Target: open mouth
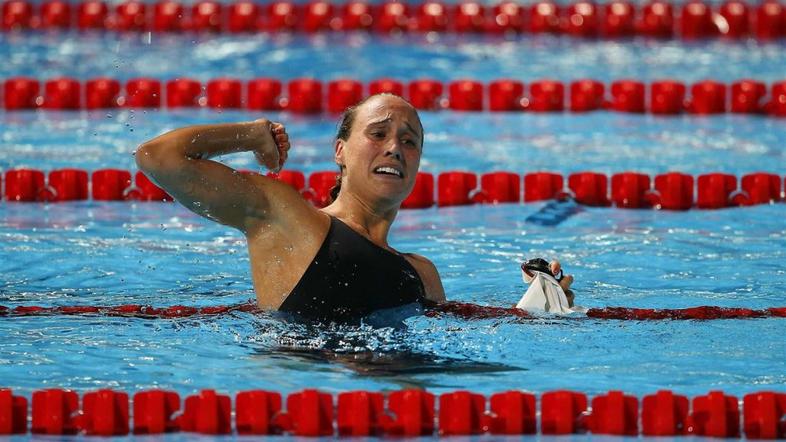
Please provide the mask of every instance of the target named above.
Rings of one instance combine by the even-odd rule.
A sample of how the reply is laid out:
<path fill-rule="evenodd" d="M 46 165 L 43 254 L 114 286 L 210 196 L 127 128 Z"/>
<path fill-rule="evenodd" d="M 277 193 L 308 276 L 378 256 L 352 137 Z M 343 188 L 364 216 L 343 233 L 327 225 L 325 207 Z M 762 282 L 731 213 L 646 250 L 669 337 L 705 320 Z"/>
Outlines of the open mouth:
<path fill-rule="evenodd" d="M 399 178 L 404 178 L 403 172 L 393 167 L 387 166 L 381 166 L 374 169 L 374 173 L 377 174 L 390 175 L 395 176 Z"/>

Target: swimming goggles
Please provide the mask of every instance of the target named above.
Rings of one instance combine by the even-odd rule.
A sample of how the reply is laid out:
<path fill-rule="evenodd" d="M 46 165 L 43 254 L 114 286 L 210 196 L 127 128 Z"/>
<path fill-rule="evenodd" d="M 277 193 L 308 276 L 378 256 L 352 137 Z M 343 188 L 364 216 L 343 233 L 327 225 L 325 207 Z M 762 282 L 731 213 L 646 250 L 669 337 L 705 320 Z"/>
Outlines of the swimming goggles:
<path fill-rule="evenodd" d="M 526 272 L 535 271 L 545 273 L 555 278 L 558 282 L 562 280 L 564 276 L 561 268 L 557 275 L 555 275 L 552 273 L 548 263 L 545 259 L 539 258 L 534 258 L 521 263 L 521 269 Z"/>

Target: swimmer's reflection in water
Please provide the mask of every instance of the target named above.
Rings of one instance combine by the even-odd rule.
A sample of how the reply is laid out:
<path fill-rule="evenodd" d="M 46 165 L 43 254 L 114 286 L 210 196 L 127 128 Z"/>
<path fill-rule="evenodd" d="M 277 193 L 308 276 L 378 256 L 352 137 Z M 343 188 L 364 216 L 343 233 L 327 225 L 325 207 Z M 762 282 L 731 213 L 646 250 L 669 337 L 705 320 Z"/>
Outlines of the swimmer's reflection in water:
<path fill-rule="evenodd" d="M 427 258 L 413 253 L 401 253 L 388 245 L 388 235 L 402 202 L 413 189 L 423 150 L 424 132 L 418 113 L 408 102 L 395 95 L 381 94 L 369 97 L 343 114 L 334 143 L 334 159 L 341 172 L 332 193 L 333 203 L 322 209 L 315 208 L 289 185 L 263 175 L 241 173 L 211 159 L 220 155 L 242 152 L 253 152 L 258 162 L 274 172 L 280 170 L 289 156 L 290 140 L 283 124 L 260 119 L 251 122 L 194 126 L 174 130 L 142 144 L 136 152 L 136 161 L 141 170 L 187 208 L 212 220 L 237 228 L 246 235 L 257 302 L 261 308 L 296 313 L 305 317 L 331 318 L 340 321 L 366 315 L 374 311 L 413 303 L 444 302 L 445 294 L 437 269 Z M 566 277 L 565 290 L 571 282 Z"/>
<path fill-rule="evenodd" d="M 524 370 L 524 368 L 506 364 L 474 360 L 460 354 L 451 355 L 439 354 L 419 348 L 419 336 L 410 332 L 403 320 L 423 311 L 420 305 L 412 304 L 377 312 L 364 318 L 357 324 L 349 325 L 316 321 L 285 313 L 274 315 L 278 320 L 272 328 L 268 325 L 259 325 L 261 334 L 268 336 L 266 344 L 255 350 L 256 354 L 267 359 L 277 360 L 293 369 L 322 372 L 329 366 L 350 369 L 356 376 L 380 378 L 393 383 L 402 388 L 419 388 L 460 387 L 460 384 L 451 384 L 451 378 L 444 378 L 443 374 L 488 374 Z M 430 374 L 441 375 L 432 378 Z"/>

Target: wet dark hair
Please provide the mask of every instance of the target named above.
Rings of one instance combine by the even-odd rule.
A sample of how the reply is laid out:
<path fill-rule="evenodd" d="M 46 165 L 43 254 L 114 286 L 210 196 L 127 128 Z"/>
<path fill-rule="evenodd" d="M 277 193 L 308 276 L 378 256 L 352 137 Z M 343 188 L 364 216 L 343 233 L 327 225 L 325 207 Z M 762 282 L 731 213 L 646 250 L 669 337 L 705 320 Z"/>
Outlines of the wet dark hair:
<path fill-rule="evenodd" d="M 365 98 L 356 104 L 347 108 L 343 113 L 340 120 L 335 140 L 340 140 L 347 141 L 351 133 L 351 130 L 359 108 L 369 100 L 379 96 L 394 96 L 404 99 L 397 95 L 390 93 L 379 93 Z M 341 189 L 341 184 L 345 166 L 341 166 L 339 173 L 336 178 L 336 183 L 330 190 L 331 203 L 336 200 Z M 423 145 L 423 130 L 421 134 L 421 146 Z M 418 122 L 420 122 L 420 118 L 416 111 Z M 421 124 L 421 131 L 422 129 L 422 122 Z"/>

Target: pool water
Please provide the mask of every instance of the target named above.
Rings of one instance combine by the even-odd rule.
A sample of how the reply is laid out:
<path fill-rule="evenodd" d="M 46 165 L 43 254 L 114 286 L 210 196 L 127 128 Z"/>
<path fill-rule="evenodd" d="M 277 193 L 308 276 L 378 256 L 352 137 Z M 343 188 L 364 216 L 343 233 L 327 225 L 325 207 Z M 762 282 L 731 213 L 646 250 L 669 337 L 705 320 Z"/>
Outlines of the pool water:
<path fill-rule="evenodd" d="M 559 388 L 595 394 L 616 388 L 640 396 L 666 387 L 690 396 L 717 389 L 739 396 L 757 390 L 783 390 L 786 383 L 786 323 L 781 319 L 640 322 L 589 319 L 581 316 L 470 320 L 449 315 L 410 317 L 399 327 L 302 325 L 276 314 L 233 313 L 220 316 L 160 319 L 89 316 L 0 317 L 0 383 L 28 396 L 35 388 L 66 387 L 83 391 L 105 387 L 130 391 L 159 386 L 185 394 L 210 387 L 229 393 L 256 388 L 289 392 L 312 386 L 333 392 L 357 389 L 390 390 L 419 385 L 437 393 L 465 388 L 485 394 L 512 388 L 539 393 Z M 524 221 L 545 203 L 402 210 L 392 232 L 392 246 L 428 256 L 440 270 L 449 300 L 511 307 L 526 289 L 519 272 L 520 261 L 532 257 L 559 258 L 576 278 L 577 305 L 676 308 L 704 305 L 758 308 L 786 305 L 786 204 L 720 210 L 676 212 L 588 207 L 555 226 L 541 226 Z M 440 38 L 429 46 L 422 36 L 391 40 L 364 36 L 214 37 L 166 36 L 153 40 L 113 35 L 0 35 L 0 56 L 12 62 L 0 65 L 0 77 L 24 74 L 44 78 L 66 74 L 82 79 L 105 74 L 124 79 L 143 74 L 164 78 L 188 75 L 202 80 L 227 75 L 248 78 L 261 74 L 286 79 L 310 74 L 325 80 L 347 75 L 365 81 L 384 75 L 406 80 L 430 75 L 444 81 L 465 76 L 483 81 L 509 76 L 527 81 L 548 76 L 563 80 L 587 77 L 608 81 L 628 76 L 646 81 L 670 76 L 688 82 L 708 77 L 725 82 L 750 76 L 768 82 L 780 79 L 786 65 L 782 43 L 583 42 L 557 38 L 511 40 Z M 0 305 L 214 305 L 244 302 L 254 297 L 244 240 L 239 233 L 200 218 L 176 204 L 85 202 L 47 205 L 0 202 Z M 695 175 L 719 171 L 740 175 L 761 170 L 785 176 L 786 128 L 781 120 L 747 116 L 661 118 L 603 112 L 584 114 L 502 114 L 441 112 L 422 112 L 427 136 L 421 170 L 434 173 L 458 169 L 476 172 L 549 170 L 561 173 L 589 170 L 610 174 L 634 169 L 651 175 L 676 170 Z M 89 170 L 110 167 L 133 169 L 132 152 L 140 142 L 180 125 L 258 118 L 248 111 L 112 111 L 94 112 L 0 112 L 0 169 L 80 167 Z M 336 124 L 334 115 L 302 116 L 272 113 L 265 116 L 285 122 L 294 142 L 288 167 L 305 172 L 333 169 L 331 143 Z M 234 167 L 255 168 L 251 155 L 225 158 Z"/>

